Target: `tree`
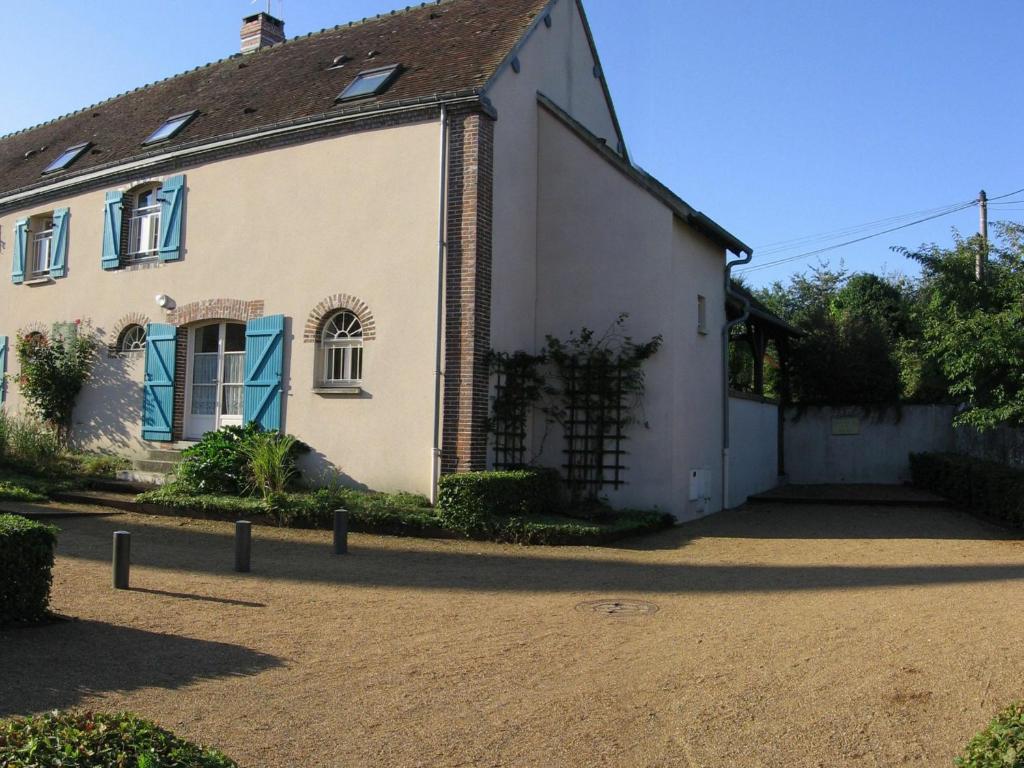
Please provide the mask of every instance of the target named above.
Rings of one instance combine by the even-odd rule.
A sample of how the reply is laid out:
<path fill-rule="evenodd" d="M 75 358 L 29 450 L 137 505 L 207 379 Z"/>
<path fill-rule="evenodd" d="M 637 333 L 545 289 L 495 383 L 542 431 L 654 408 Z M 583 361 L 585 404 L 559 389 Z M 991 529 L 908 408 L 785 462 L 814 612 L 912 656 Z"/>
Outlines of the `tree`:
<path fill-rule="evenodd" d="M 928 354 L 949 381 L 949 393 L 965 406 L 955 421 L 985 430 L 1004 422 L 1016 426 L 1024 426 L 1024 225 L 1004 223 L 998 226 L 995 245 L 985 246 L 978 236 L 967 239 L 956 236 L 953 249 L 941 249 L 934 245 L 915 252 L 901 251 L 922 265 L 922 326 Z M 982 281 L 975 278 L 975 260 L 982 249 L 987 250 L 988 262 Z"/>

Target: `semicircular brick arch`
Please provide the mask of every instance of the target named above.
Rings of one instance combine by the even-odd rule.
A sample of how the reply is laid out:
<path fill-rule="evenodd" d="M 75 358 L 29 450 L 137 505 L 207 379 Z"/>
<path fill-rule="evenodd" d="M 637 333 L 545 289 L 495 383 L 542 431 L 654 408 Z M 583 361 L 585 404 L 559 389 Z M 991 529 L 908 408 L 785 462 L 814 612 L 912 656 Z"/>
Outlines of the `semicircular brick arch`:
<path fill-rule="evenodd" d="M 175 308 L 167 313 L 167 322 L 179 326 L 188 325 L 196 322 L 208 320 L 231 320 L 243 322 L 263 316 L 264 310 L 264 300 L 258 300 L 247 301 L 235 299 L 218 298 L 192 302 Z"/>
<path fill-rule="evenodd" d="M 314 343 L 318 341 L 325 318 L 335 311 L 348 310 L 354 313 L 361 323 L 364 341 L 374 340 L 375 336 L 375 319 L 367 304 L 356 297 L 342 292 L 328 297 L 319 302 L 309 315 L 304 328 L 303 339 L 304 343 Z"/>
<path fill-rule="evenodd" d="M 119 356 L 118 343 L 122 334 L 127 327 L 133 325 L 140 325 L 145 327 L 151 322 L 149 317 L 140 313 L 128 313 L 120 318 L 114 325 L 111 330 L 111 334 L 108 341 L 107 348 L 109 357 L 113 358 Z"/>

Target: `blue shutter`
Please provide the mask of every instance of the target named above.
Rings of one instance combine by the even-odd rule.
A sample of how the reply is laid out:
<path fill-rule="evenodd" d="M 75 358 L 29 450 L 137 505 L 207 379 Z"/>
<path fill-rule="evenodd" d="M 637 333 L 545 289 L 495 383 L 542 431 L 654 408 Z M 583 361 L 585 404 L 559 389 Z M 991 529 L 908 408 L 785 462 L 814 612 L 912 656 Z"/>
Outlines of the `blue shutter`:
<path fill-rule="evenodd" d="M 147 440 L 164 441 L 171 441 L 173 403 L 176 333 L 177 329 L 174 325 L 151 323 L 147 325 L 147 335 L 143 400 L 143 422 L 142 437 Z"/>
<path fill-rule="evenodd" d="M 62 278 L 66 276 L 66 265 L 68 246 L 68 230 L 69 208 L 62 208 L 54 210 L 53 219 L 52 252 L 50 274 L 51 278 Z"/>
<path fill-rule="evenodd" d="M 275 315 L 248 321 L 246 325 L 246 341 L 243 416 L 244 423 L 255 422 L 267 430 L 281 430 L 283 352 L 284 340 L 284 315 Z"/>
<path fill-rule="evenodd" d="M 8 336 L 0 336 L 0 403 L 5 402 L 6 388 L 6 384 L 4 376 L 6 371 L 6 366 L 8 346 Z"/>
<path fill-rule="evenodd" d="M 181 235 L 185 185 L 185 178 L 182 174 L 167 179 L 163 184 L 158 198 L 161 203 L 159 254 L 160 259 L 164 261 L 171 261 L 181 259 Z"/>
<path fill-rule="evenodd" d="M 13 253 L 12 276 L 12 282 L 16 284 L 23 283 L 25 274 L 27 242 L 28 219 L 22 219 L 15 222 Z"/>
<path fill-rule="evenodd" d="M 101 267 L 105 270 L 117 269 L 120 265 L 120 244 L 122 224 L 123 198 L 123 193 L 118 191 L 108 191 L 105 196 L 104 223 Z"/>

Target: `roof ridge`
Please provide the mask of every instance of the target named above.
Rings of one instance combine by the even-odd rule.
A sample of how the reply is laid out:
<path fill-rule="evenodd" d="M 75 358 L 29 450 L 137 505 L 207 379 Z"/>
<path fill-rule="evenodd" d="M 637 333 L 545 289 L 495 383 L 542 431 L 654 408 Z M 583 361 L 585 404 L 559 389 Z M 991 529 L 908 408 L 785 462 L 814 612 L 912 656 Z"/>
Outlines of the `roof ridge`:
<path fill-rule="evenodd" d="M 292 37 L 246 54 L 238 52 L 229 55 L 124 91 L 95 103 L 38 123 L 4 134 L 0 134 L 0 141 L 44 127 L 111 103 L 130 94 L 170 81 L 199 70 L 241 58 L 254 56 L 297 41 L 339 30 L 352 28 L 385 18 L 389 18 L 428 7 L 446 5 L 456 0 L 433 0 L 429 2 L 422 2 L 417 5 L 408 5 L 403 9 L 398 9 L 357 20 L 353 20 Z"/>

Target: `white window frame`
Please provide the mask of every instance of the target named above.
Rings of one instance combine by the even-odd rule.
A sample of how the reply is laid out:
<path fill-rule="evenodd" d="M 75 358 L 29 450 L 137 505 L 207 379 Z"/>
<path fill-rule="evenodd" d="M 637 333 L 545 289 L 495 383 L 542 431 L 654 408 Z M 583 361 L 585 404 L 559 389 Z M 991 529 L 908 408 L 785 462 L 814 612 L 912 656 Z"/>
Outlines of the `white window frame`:
<path fill-rule="evenodd" d="M 145 351 L 147 344 L 147 334 L 145 326 L 134 323 L 129 325 L 121 331 L 117 344 L 117 353 L 123 357 L 134 357 L 142 355 Z"/>
<path fill-rule="evenodd" d="M 320 337 L 317 354 L 319 368 L 317 376 L 317 386 L 327 389 L 361 387 L 363 382 L 364 368 L 364 345 L 362 324 L 357 315 L 350 310 L 343 309 L 332 314 L 324 324 Z M 333 372 L 340 368 L 341 375 L 337 377 L 332 376 Z"/>
<path fill-rule="evenodd" d="M 133 263 L 158 257 L 159 251 L 159 238 L 161 214 L 161 204 L 159 200 L 160 185 L 147 184 L 132 190 L 131 195 L 131 214 L 128 238 L 125 250 L 125 257 L 128 262 Z M 154 203 L 142 207 L 138 206 L 139 197 L 152 191 Z M 148 241 L 143 244 L 143 236 Z"/>
<path fill-rule="evenodd" d="M 53 240 L 54 228 L 52 213 L 36 215 L 30 219 L 28 231 L 29 241 L 26 270 L 28 280 L 48 277 L 52 266 L 54 244 Z M 45 248 L 44 266 L 39 269 L 39 250 L 41 246 Z"/>

